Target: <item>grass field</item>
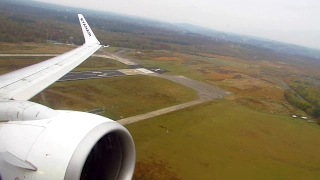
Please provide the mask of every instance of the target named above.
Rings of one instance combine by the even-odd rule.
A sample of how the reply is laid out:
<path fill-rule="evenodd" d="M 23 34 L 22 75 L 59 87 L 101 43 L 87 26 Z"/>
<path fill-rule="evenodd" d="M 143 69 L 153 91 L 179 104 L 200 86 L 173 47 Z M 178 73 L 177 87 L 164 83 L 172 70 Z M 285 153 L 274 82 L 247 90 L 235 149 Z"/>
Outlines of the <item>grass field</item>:
<path fill-rule="evenodd" d="M 90 57 L 80 65 L 73 70 L 74 71 L 79 71 L 94 70 L 98 70 L 115 69 L 123 69 L 128 68 L 128 66 L 124 64 L 120 63 L 117 61 L 110 59 L 103 58 L 99 57 Z"/>
<path fill-rule="evenodd" d="M 71 50 L 72 49 L 76 48 L 76 46 L 74 46 L 63 44 L 42 43 L 28 43 L 24 42 L 20 43 L 8 43 L 0 42 L 0 53 L 6 54 L 7 53 L 25 53 L 30 54 L 37 53 L 41 54 L 56 53 L 58 54 L 66 52 Z"/>
<path fill-rule="evenodd" d="M 126 76 L 124 77 L 119 77 L 85 80 L 61 82 L 55 83 L 33 98 L 31 100 L 48 106 L 54 109 L 68 109 L 86 111 L 101 108 L 105 108 L 105 113 L 102 115 L 110 118 L 116 120 L 152 111 L 198 99 L 197 93 L 192 89 L 165 79 L 147 76 Z"/>
<path fill-rule="evenodd" d="M 165 51 L 155 51 L 153 52 L 149 52 L 137 54 L 133 52 L 127 55 L 140 59 L 140 60 L 145 66 L 154 67 L 154 66 L 163 68 L 169 71 L 168 74 L 172 74 L 181 75 L 219 87 L 233 93 L 232 95 L 225 97 L 229 100 L 242 106 L 253 109 L 270 113 L 287 115 L 299 113 L 300 115 L 305 113 L 288 104 L 284 97 L 284 89 L 277 83 L 258 74 L 260 73 L 267 62 L 269 69 L 282 69 L 283 64 L 261 61 L 253 61 L 245 60 L 233 57 L 220 56 L 218 55 L 201 53 L 203 56 L 197 56 L 178 53 Z"/>
<path fill-rule="evenodd" d="M 36 57 L 34 56 L 30 57 L 26 56 L 24 57 L 0 57 L 0 74 L 2 74 L 10 72 L 19 69 L 48 59 L 52 57 L 45 56 L 45 57 L 38 56 Z M 117 61 L 110 59 L 103 58 L 99 57 L 90 57 L 85 61 L 73 70 L 74 71 L 98 70 L 119 69 L 123 69 L 128 68 L 128 66 Z"/>
<path fill-rule="evenodd" d="M 165 51 L 152 51 L 133 55 L 147 67 L 159 67 L 169 70 L 168 74 L 182 75 L 197 80 L 221 87 L 233 94 L 224 97 L 224 100 L 212 101 L 175 112 L 132 124 L 126 126 L 132 134 L 135 141 L 137 152 L 137 161 L 134 179 L 138 180 L 179 179 L 282 179 L 320 179 L 320 140 L 320 126 L 313 124 L 309 124 L 299 119 L 293 119 L 288 116 L 297 113 L 304 114 L 288 104 L 284 98 L 283 89 L 272 79 L 263 76 L 259 76 L 259 72 L 270 73 L 274 77 L 280 78 L 288 76 L 292 73 L 304 73 L 296 67 L 280 62 L 242 60 L 235 57 L 220 56 L 212 54 L 204 54 L 197 56 Z M 146 76 L 128 76 L 99 79 L 74 81 L 66 82 L 57 82 L 30 100 L 46 105 L 55 109 L 68 109 L 84 111 L 100 108 L 105 108 L 104 116 L 116 120 L 136 115 L 198 99 L 196 92 L 183 86 L 164 79 Z M 75 70 L 114 69 L 127 67 L 115 61 L 101 58 L 91 58 Z M 16 69 L 29 63 L 34 63 L 48 57 L 31 58 L 11 59 L 1 65 L 0 73 L 6 69 Z M 42 48 L 51 50 L 50 45 L 45 47 L 28 45 L 22 47 L 22 53 L 27 52 L 28 48 L 34 53 L 40 52 Z M 118 48 L 110 48 L 110 52 L 118 51 Z M 45 52 L 52 53 L 60 48 Z M 14 48 L 9 52 L 16 53 Z M 313 68 L 311 72 L 315 72 L 317 68 Z"/>
<path fill-rule="evenodd" d="M 320 126 L 313 124 L 309 124 L 299 119 L 263 113 L 240 107 L 227 101 L 220 100 L 206 103 L 168 114 L 125 126 L 132 134 L 135 141 L 137 153 L 137 161 L 134 179 L 183 179 L 187 180 L 202 179 L 273 179 L 320 179 L 320 140 Z"/>
<path fill-rule="evenodd" d="M 4 74 L 12 71 L 17 70 L 30 65 L 38 63 L 42 61 L 51 58 L 49 57 L 0 57 L 0 74 Z"/>
<path fill-rule="evenodd" d="M 103 51 L 110 52 L 116 52 L 121 48 L 115 47 L 109 46 L 111 47 L 105 48 L 103 48 Z"/>

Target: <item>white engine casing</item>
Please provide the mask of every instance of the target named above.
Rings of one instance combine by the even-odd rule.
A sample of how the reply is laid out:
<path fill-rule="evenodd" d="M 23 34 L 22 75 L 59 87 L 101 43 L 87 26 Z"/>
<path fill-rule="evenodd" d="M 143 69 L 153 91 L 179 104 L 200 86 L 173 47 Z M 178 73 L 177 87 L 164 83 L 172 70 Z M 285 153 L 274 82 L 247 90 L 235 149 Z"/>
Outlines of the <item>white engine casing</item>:
<path fill-rule="evenodd" d="M 131 179 L 133 174 L 135 163 L 135 149 L 133 140 L 130 134 L 123 126 L 116 122 L 98 115 L 74 111 L 55 111 L 59 114 L 52 118 L 40 120 L 10 121 L 3 125 L 0 130 L 0 167 L 5 167 L 5 169 L 0 169 L 0 173 L 3 180 L 19 178 L 21 180 L 25 179 L 40 180 L 56 180 L 60 179 L 71 180 L 85 179 L 86 175 L 91 176 L 87 179 Z M 100 177 L 92 178 L 92 174 Z M 84 172 L 86 168 L 88 173 Z M 22 162 L 15 162 L 20 160 Z"/>

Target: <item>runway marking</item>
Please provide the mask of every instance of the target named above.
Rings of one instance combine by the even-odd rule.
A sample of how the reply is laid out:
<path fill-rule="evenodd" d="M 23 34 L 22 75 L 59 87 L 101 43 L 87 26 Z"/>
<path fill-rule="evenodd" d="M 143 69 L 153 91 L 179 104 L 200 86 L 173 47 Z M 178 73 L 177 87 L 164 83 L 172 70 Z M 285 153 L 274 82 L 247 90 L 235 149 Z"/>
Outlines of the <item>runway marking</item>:
<path fill-rule="evenodd" d="M 143 68 L 137 68 L 136 70 L 140 71 L 146 74 L 150 74 L 155 73 L 147 69 Z"/>
<path fill-rule="evenodd" d="M 86 77 L 72 78 L 68 78 L 68 76 L 64 76 L 57 81 L 58 82 L 67 81 L 82 80 L 96 79 L 100 78 L 117 77 L 126 76 L 126 74 L 119 72 L 119 74 L 111 75 L 99 75 L 91 74 L 91 75 Z M 116 73 L 117 72 L 112 72 L 112 74 Z M 93 76 L 94 75 L 96 76 Z"/>

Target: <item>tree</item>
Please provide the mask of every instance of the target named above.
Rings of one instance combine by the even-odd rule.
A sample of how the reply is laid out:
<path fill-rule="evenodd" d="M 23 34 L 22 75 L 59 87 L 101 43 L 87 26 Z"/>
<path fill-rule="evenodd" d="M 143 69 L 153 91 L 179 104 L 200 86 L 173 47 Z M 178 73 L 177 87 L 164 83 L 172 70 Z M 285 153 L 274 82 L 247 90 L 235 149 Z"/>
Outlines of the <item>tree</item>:
<path fill-rule="evenodd" d="M 315 118 L 319 118 L 320 116 L 320 108 L 315 108 L 314 110 L 313 108 L 312 114 Z"/>

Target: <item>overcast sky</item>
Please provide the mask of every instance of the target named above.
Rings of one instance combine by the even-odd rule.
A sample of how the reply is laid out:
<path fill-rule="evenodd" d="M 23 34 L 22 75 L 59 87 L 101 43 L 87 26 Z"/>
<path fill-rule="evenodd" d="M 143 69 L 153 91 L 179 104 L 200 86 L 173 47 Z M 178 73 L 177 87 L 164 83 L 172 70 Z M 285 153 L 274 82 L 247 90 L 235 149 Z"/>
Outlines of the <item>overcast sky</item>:
<path fill-rule="evenodd" d="M 136 15 L 146 17 L 168 22 L 178 22 L 189 23 L 218 30 L 256 36 L 315 48 L 320 49 L 320 0 L 38 0 L 41 1 L 77 7 L 107 11 L 108 12 L 116 12 L 131 15 Z"/>

